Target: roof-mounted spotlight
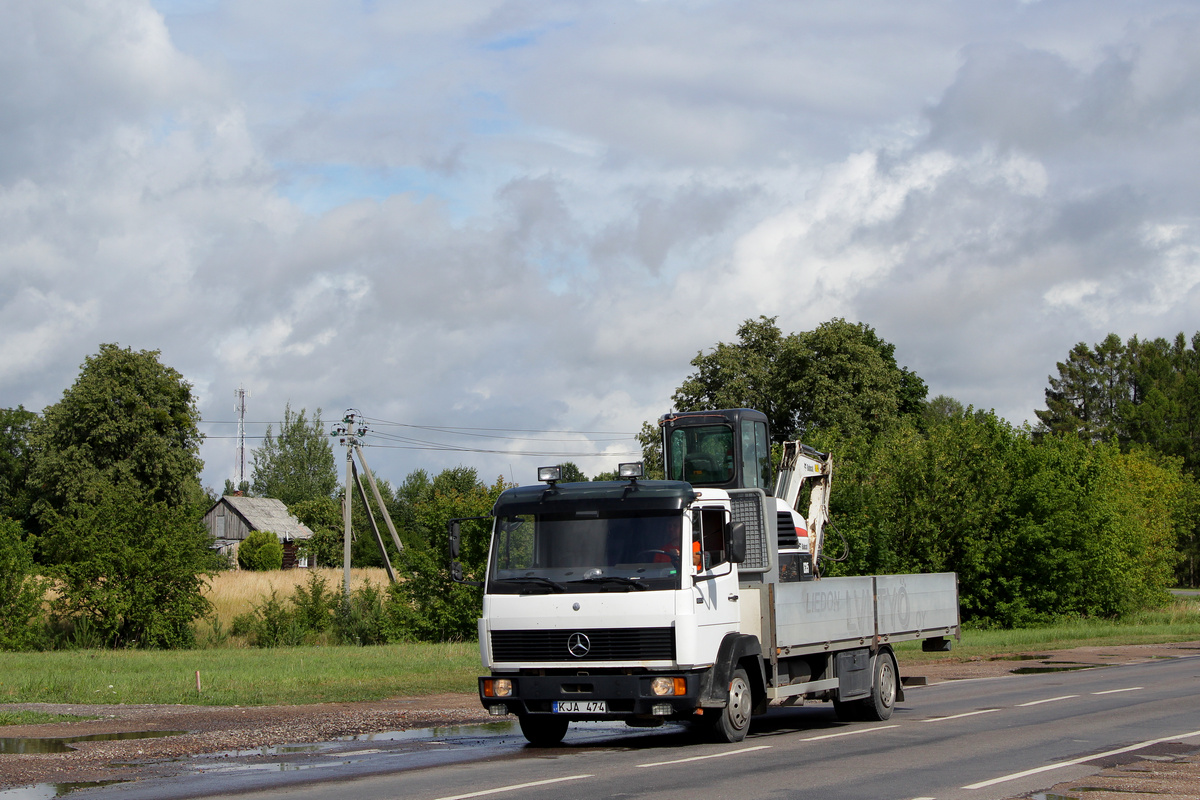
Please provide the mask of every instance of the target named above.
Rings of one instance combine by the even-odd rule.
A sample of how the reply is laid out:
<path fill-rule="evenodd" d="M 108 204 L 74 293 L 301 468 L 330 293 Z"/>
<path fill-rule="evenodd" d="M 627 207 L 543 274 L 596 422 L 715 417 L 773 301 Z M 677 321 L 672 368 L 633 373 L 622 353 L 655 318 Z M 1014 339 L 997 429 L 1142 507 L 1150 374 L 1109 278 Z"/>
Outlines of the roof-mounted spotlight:
<path fill-rule="evenodd" d="M 621 463 L 618 467 L 618 477 L 622 479 L 628 479 L 632 482 L 636 483 L 637 479 L 643 477 L 644 473 L 644 466 L 643 462 L 631 462 L 629 463 Z"/>
<path fill-rule="evenodd" d="M 558 481 L 562 479 L 562 467 L 559 465 L 554 466 L 538 467 L 538 480 L 547 483 L 552 486 Z"/>

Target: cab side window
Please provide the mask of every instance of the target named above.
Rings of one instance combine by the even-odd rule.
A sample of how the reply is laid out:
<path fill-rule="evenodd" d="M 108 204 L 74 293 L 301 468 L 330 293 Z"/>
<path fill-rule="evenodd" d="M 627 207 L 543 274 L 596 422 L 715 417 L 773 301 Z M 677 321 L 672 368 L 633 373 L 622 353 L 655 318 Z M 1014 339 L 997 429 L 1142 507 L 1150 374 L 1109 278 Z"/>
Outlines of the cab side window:
<path fill-rule="evenodd" d="M 694 536 L 698 536 L 701 546 L 701 551 L 706 554 L 707 568 L 711 568 L 726 562 L 725 527 L 726 513 L 721 507 L 701 508 L 695 512 L 693 524 Z"/>

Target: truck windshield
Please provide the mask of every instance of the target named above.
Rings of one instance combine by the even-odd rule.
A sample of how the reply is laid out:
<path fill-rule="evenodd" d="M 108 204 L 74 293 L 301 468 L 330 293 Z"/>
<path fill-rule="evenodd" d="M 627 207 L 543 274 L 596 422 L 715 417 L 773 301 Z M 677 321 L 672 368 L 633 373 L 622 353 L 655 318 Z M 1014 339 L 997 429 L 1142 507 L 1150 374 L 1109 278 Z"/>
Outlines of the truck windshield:
<path fill-rule="evenodd" d="M 724 425 L 707 425 L 678 428 L 672 431 L 670 441 L 670 479 L 684 481 L 694 484 L 722 484 L 734 479 L 734 438 L 732 426 Z"/>
<path fill-rule="evenodd" d="M 636 514 L 589 511 L 577 511 L 567 514 L 506 516 L 497 519 L 493 539 L 487 592 L 499 594 L 526 594 L 556 592 L 622 592 L 679 588 L 683 527 L 682 513 L 648 514 L 644 511 Z"/>

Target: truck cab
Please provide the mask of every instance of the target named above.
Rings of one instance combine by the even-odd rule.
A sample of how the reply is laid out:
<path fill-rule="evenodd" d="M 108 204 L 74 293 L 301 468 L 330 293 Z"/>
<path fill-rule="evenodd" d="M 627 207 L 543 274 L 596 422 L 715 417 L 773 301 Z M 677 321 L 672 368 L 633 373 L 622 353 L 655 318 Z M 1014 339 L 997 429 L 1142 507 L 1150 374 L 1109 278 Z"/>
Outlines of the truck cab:
<path fill-rule="evenodd" d="M 724 491 L 699 491 L 684 481 L 641 481 L 634 465 L 624 465 L 629 481 L 558 484 L 551 476 L 544 485 L 516 487 L 501 494 L 494 508 L 494 525 L 479 628 L 482 661 L 492 674 L 479 680 L 481 701 L 495 714 L 515 713 L 528 740 L 541 744 L 560 740 L 571 720 L 621 719 L 636 726 L 656 726 L 667 720 L 696 720 L 698 707 L 724 708 L 726 697 L 713 685 L 712 661 L 725 638 L 741 629 L 738 564 L 744 557 L 745 527 L 732 521 Z"/>

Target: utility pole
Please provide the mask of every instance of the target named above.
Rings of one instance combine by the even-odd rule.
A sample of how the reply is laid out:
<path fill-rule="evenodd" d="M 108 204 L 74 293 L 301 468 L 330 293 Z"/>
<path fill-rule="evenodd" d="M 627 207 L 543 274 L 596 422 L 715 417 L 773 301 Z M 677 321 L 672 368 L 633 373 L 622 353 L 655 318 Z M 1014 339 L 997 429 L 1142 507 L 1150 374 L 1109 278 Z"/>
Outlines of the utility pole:
<path fill-rule="evenodd" d="M 332 429 L 332 435 L 339 436 L 339 442 L 346 447 L 346 459 L 343 510 L 344 537 L 343 546 L 344 597 L 347 603 L 350 596 L 352 524 L 352 488 L 354 481 L 353 451 L 358 446 L 360 437 L 365 436 L 367 428 L 361 419 L 361 413 L 354 409 L 348 409 L 342 421 Z"/>
<path fill-rule="evenodd" d="M 390 580 L 394 584 L 396 577 L 374 517 L 367 494 L 359 477 L 354 458 L 356 454 L 366 476 L 368 484 L 398 553 L 402 553 L 404 549 L 377 484 L 363 453 L 361 440 L 369 430 L 361 413 L 355 409 L 348 409 L 342 421 L 332 429 L 331 435 L 339 437 L 339 442 L 346 447 L 345 486 L 343 508 L 344 537 L 343 544 L 344 578 L 344 596 L 349 599 L 352 528 L 352 507 L 353 487 L 357 489 L 367 514 L 374 537 Z"/>

